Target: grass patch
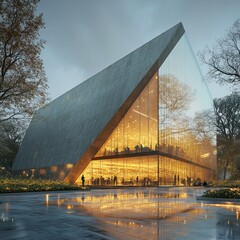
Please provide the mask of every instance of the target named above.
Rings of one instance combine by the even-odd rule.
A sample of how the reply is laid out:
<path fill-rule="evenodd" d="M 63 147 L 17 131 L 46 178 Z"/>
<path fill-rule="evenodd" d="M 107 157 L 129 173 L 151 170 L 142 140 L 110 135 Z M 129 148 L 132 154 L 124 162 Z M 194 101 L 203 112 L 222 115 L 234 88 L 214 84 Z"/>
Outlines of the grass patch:
<path fill-rule="evenodd" d="M 223 189 L 209 190 L 205 192 L 204 192 L 202 197 L 215 198 L 226 198 L 231 199 L 229 198 L 234 199 L 240 199 L 240 190 L 239 188 L 237 189 Z"/>
<path fill-rule="evenodd" d="M 50 180 L 38 179 L 29 179 L 19 178 L 7 177 L 3 177 L 1 178 L 0 179 L 0 193 L 7 193 L 26 192 L 30 192 L 51 191 L 72 190 L 79 190 L 82 188 L 81 187 L 63 182 Z"/>

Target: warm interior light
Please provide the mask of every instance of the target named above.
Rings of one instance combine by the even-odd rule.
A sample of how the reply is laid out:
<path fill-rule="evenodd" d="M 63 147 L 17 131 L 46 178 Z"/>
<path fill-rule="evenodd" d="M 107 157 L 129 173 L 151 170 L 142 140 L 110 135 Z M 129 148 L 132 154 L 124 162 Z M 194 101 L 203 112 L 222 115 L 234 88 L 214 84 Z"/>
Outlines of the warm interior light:
<path fill-rule="evenodd" d="M 69 169 L 71 169 L 73 166 L 73 164 L 66 164 L 66 168 Z"/>
<path fill-rule="evenodd" d="M 51 168 L 51 172 L 53 172 L 53 173 L 57 172 L 58 168 L 57 166 L 52 166 Z"/>
<path fill-rule="evenodd" d="M 46 173 L 46 170 L 44 169 L 40 169 L 40 174 L 42 175 Z"/>
<path fill-rule="evenodd" d="M 50 195 L 46 194 L 46 206 L 48 206 L 49 200 L 49 196 Z"/>
<path fill-rule="evenodd" d="M 159 76 L 157 72 L 143 90 L 95 156 L 96 158 L 82 173 L 85 177 L 86 184 L 90 184 L 105 185 L 114 184 L 111 178 L 116 174 L 118 182 L 114 185 L 137 185 L 143 184 L 160 185 L 188 185 L 198 181 L 207 181 L 213 178 L 215 166 L 214 149 L 209 143 L 205 146 L 196 134 L 189 128 L 188 119 L 182 119 L 182 114 L 188 113 L 184 110 L 185 105 L 179 112 L 179 105 L 184 98 L 186 92 L 181 92 L 181 86 L 185 86 L 183 83 L 179 82 L 177 78 L 168 74 Z M 159 164 L 157 156 L 151 156 L 155 152 L 162 153 L 169 155 L 165 157 L 159 155 Z M 213 171 L 206 170 L 211 167 Z M 129 156 L 124 159 L 124 155 Z M 138 175 L 138 184 L 136 179 Z M 180 179 L 174 180 L 174 177 Z M 159 77 L 162 81 L 158 81 Z M 195 166 L 198 164 L 202 166 Z"/>
<path fill-rule="evenodd" d="M 199 157 L 203 158 L 206 158 L 210 156 L 210 153 L 204 153 L 206 154 L 203 154 Z"/>
<path fill-rule="evenodd" d="M 149 118 L 149 116 L 145 114 L 133 109 L 132 111 L 137 113 L 142 116 Z M 150 117 L 150 119 L 157 122 L 157 119 Z"/>

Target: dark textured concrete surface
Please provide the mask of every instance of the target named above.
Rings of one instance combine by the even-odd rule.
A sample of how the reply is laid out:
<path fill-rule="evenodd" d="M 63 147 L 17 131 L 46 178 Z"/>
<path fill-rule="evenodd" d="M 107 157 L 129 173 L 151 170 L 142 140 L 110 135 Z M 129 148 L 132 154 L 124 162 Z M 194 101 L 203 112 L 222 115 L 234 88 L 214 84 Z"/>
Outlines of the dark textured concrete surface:
<path fill-rule="evenodd" d="M 32 239 L 36 240 L 49 239 L 152 239 L 192 239 L 196 240 L 215 239 L 240 239 L 240 222 L 239 218 L 240 204 L 230 202 L 224 203 L 215 202 L 197 201 L 196 197 L 201 195 L 205 188 L 169 188 L 142 188 L 120 189 L 102 189 L 83 192 L 73 192 L 75 191 L 61 192 L 31 193 L 11 194 L 0 194 L 0 240 L 20 239 L 25 240 Z"/>

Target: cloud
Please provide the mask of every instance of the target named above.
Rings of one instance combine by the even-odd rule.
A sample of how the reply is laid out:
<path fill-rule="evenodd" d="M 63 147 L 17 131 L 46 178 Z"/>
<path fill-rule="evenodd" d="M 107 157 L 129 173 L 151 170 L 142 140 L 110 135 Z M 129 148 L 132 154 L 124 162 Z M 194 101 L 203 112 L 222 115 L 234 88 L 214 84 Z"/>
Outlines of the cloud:
<path fill-rule="evenodd" d="M 77 78 L 75 74 L 79 74 L 79 79 L 83 81 L 114 62 L 137 48 L 179 22 L 182 21 L 186 30 L 193 49 L 194 53 L 203 49 L 206 44 L 210 44 L 214 42 L 216 37 L 220 36 L 226 28 L 230 26 L 239 15 L 240 1 L 236 0 L 232 0 L 230 4 L 223 0 L 214 0 L 210 1 L 206 0 L 199 1 L 185 0 L 180 1 L 176 0 L 169 1 L 165 0 L 100 0 L 41 0 L 39 6 L 38 10 L 43 13 L 46 24 L 46 29 L 40 33 L 47 42 L 43 55 L 47 71 L 48 79 L 53 82 L 57 82 L 56 78 L 60 78 L 59 70 L 63 74 L 68 74 L 65 78 L 61 78 L 64 82 L 52 89 L 51 85 L 49 90 L 54 92 L 54 97 L 57 88 L 65 84 L 71 86 L 74 81 L 68 78 Z M 70 73 L 73 69 L 74 75 Z"/>

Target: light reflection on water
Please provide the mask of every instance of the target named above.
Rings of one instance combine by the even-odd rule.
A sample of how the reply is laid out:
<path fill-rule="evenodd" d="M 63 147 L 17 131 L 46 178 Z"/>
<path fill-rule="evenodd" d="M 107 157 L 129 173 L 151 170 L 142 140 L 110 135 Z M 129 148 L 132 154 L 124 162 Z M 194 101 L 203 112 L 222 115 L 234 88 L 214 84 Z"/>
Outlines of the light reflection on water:
<path fill-rule="evenodd" d="M 65 208 L 68 214 L 73 214 L 80 211 L 84 211 L 101 220 L 102 228 L 108 232 L 112 236 L 117 239 L 204 239 L 209 239 L 214 236 L 224 239 L 240 239 L 235 236 L 240 237 L 239 226 L 239 215 L 240 207 L 236 205 L 214 204 L 207 204 L 195 201 L 194 191 L 187 192 L 183 190 L 160 190 L 156 188 L 151 189 L 121 190 L 97 190 L 89 192 L 80 193 L 77 197 L 71 198 L 62 198 L 58 195 L 57 201 L 49 201 L 50 204 Z M 216 208 L 229 211 L 229 215 L 211 211 L 211 209 Z M 194 233 L 196 236 L 193 238 Z"/>

